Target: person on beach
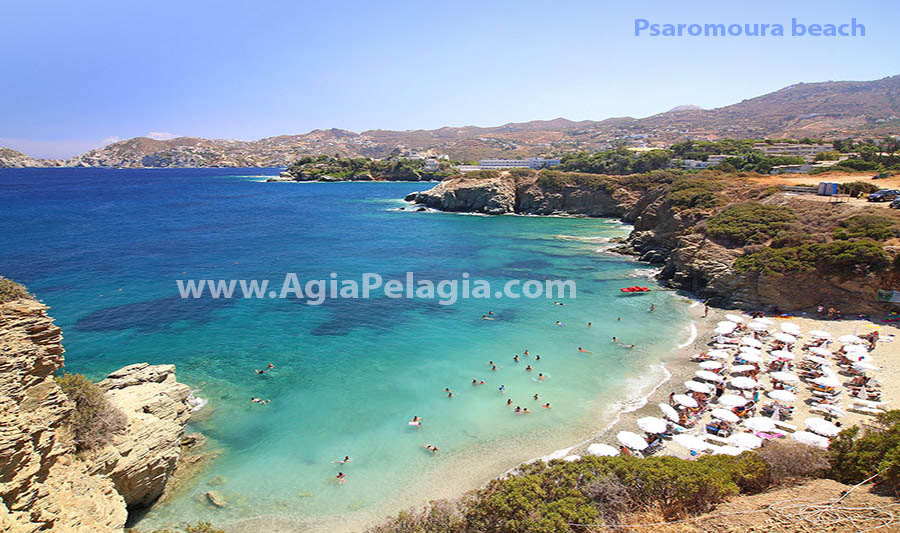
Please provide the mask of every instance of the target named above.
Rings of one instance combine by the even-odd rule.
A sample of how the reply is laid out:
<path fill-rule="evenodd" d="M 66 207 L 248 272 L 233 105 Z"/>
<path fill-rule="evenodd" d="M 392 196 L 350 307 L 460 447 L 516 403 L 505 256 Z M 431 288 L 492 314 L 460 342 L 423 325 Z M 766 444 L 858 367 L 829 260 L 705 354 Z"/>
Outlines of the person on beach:
<path fill-rule="evenodd" d="M 620 455 L 625 456 L 630 456 L 632 455 L 630 449 L 623 445 L 621 446 L 620 447 Z"/>
<path fill-rule="evenodd" d="M 709 312 L 709 307 L 707 303 L 705 301 L 704 304 L 704 313 L 702 317 L 705 318 L 708 316 Z"/>
<path fill-rule="evenodd" d="M 425 449 L 432 452 L 432 454 L 438 453 L 439 447 L 428 444 L 426 444 L 422 446 Z"/>
<path fill-rule="evenodd" d="M 344 459 L 336 461 L 333 461 L 333 463 L 338 464 L 345 464 L 350 462 L 351 460 L 352 459 L 348 456 L 345 456 Z"/>
<path fill-rule="evenodd" d="M 578 349 L 579 352 L 582 353 L 592 354 L 592 352 L 584 349 L 583 347 L 579 346 Z"/>

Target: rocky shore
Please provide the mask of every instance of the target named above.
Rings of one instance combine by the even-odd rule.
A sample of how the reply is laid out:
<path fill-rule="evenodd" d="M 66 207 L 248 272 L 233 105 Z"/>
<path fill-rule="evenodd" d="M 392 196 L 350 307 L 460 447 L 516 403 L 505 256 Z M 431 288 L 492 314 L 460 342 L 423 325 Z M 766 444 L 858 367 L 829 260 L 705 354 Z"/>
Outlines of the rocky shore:
<path fill-rule="evenodd" d="M 162 494 L 181 457 L 184 428 L 190 416 L 189 387 L 176 381 L 174 365 L 131 365 L 113 373 L 99 383 L 107 400 L 127 417 L 127 428 L 104 447 L 77 455 L 65 421 L 75 408 L 54 380 L 54 375 L 64 362 L 61 329 L 54 325 L 45 305 L 30 298 L 20 298 L 0 304 L 0 531 L 27 533 L 46 530 L 69 532 L 121 531 L 128 517 L 128 510 L 149 506 Z"/>
<path fill-rule="evenodd" d="M 418 205 L 443 211 L 477 213 L 495 215 L 510 214 L 603 217 L 617 218 L 633 225 L 633 230 L 626 242 L 615 250 L 661 266 L 660 280 L 668 286 L 690 292 L 718 307 L 746 309 L 762 309 L 772 312 L 789 312 L 813 309 L 819 305 L 838 308 L 846 314 L 887 312 L 892 305 L 876 302 L 878 289 L 900 290 L 900 278 L 894 269 L 850 276 L 825 275 L 820 272 L 797 272 L 782 274 L 735 271 L 734 261 L 748 251 L 749 247 L 732 245 L 709 238 L 701 229 L 714 210 L 680 209 L 665 187 L 654 187 L 627 181 L 608 183 L 602 186 L 560 184 L 540 179 L 539 175 L 515 176 L 506 173 L 495 177 L 448 179 L 428 190 L 409 194 L 405 199 Z M 741 183 L 719 193 L 730 203 L 759 198 L 760 203 L 789 206 L 800 212 L 816 213 L 826 209 L 831 218 L 848 217 L 860 211 L 860 207 L 847 204 L 828 204 L 785 194 L 766 192 L 766 187 Z M 895 255 L 900 252 L 896 247 L 886 246 Z"/>

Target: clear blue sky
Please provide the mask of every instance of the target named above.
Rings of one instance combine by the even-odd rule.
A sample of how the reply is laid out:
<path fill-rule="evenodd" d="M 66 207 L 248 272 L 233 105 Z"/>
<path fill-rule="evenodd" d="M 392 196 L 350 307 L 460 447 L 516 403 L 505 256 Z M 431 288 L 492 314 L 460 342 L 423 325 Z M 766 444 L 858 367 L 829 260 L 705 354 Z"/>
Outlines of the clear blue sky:
<path fill-rule="evenodd" d="M 876 79 L 900 73 L 896 36 L 900 3 L 890 0 L 874 2 L 801 1 L 789 2 L 557 1 L 348 2 L 159 0 L 154 2 L 4 0 L 0 34 L 2 52 L 0 143 L 42 157 L 70 156 L 113 140 L 151 134 L 248 139 L 334 127 L 358 131 L 369 129 L 430 129 L 443 126 L 490 125 L 559 117 L 597 120 L 614 116 L 647 116 L 684 103 L 716 108 L 802 81 Z M 709 37 L 655 38 L 634 36 L 634 18 L 644 18 L 656 23 L 789 23 L 793 16 L 806 23 L 843 23 L 855 16 L 868 30 L 865 38 L 717 38 Z"/>

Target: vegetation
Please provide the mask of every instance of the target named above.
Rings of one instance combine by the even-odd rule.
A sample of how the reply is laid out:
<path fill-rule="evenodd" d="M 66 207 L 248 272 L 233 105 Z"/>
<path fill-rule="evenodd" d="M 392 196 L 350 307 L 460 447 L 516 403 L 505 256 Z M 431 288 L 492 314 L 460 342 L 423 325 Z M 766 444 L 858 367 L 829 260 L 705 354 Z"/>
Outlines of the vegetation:
<path fill-rule="evenodd" d="M 179 533 L 183 530 L 183 533 L 226 533 L 225 530 L 213 527 L 210 522 L 199 521 L 194 525 L 185 525 L 182 530 L 160 529 L 153 530 L 151 533 Z"/>
<path fill-rule="evenodd" d="M 615 150 L 592 152 L 581 152 L 564 156 L 556 169 L 571 172 L 580 172 L 596 174 L 621 175 L 640 173 L 644 173 L 665 168 L 669 165 L 673 155 L 672 151 L 663 149 L 638 152 L 624 148 Z"/>
<path fill-rule="evenodd" d="M 74 410 L 70 415 L 67 422 L 72 432 L 77 451 L 90 450 L 104 445 L 110 441 L 114 435 L 123 431 L 128 421 L 124 414 L 106 400 L 104 393 L 97 385 L 83 375 L 65 373 L 55 379 L 65 395 L 75 404 Z"/>
<path fill-rule="evenodd" d="M 857 197 L 861 194 L 865 195 L 873 193 L 879 189 L 878 185 L 870 182 L 865 182 L 855 181 L 853 182 L 839 184 L 838 188 L 838 192 L 844 194 L 848 194 L 853 197 Z"/>
<path fill-rule="evenodd" d="M 763 243 L 773 238 L 781 231 L 786 229 L 795 218 L 794 211 L 787 207 L 768 205 L 757 203 L 744 203 L 730 206 L 707 220 L 706 225 L 706 233 L 711 237 L 724 240 L 736 245 L 744 245 L 754 243 Z"/>
<path fill-rule="evenodd" d="M 780 440 L 772 440 L 757 451 L 758 456 L 770 466 L 772 479 L 781 484 L 786 484 L 805 479 L 822 477 L 827 473 L 830 467 L 827 452 L 819 448 L 794 441 Z"/>
<path fill-rule="evenodd" d="M 865 238 L 879 241 L 883 241 L 897 236 L 898 232 L 896 220 L 887 216 L 875 214 L 859 214 L 851 217 L 840 222 L 840 227 L 835 230 L 834 234 L 834 238 L 839 240 L 860 239 Z"/>
<path fill-rule="evenodd" d="M 829 476 L 843 483 L 857 484 L 878 473 L 874 482 L 896 494 L 900 494 L 900 410 L 892 410 L 878 416 L 870 429 L 863 431 L 857 426 L 844 430 L 833 439 L 829 447 L 830 457 L 830 467 Z"/>
<path fill-rule="evenodd" d="M 425 161 L 416 159 L 392 158 L 377 160 L 366 158 L 347 158 L 336 156 L 319 155 L 302 157 L 286 170 L 297 179 L 305 181 L 320 180 L 378 180 L 413 181 L 442 178 L 450 175 L 450 166 L 448 162 L 439 162 L 440 167 L 437 172 L 426 172 L 424 169 Z"/>
<path fill-rule="evenodd" d="M 841 240 L 824 243 L 806 243 L 795 246 L 780 248 L 767 247 L 741 256 L 734 263 L 735 272 L 759 272 L 767 274 L 780 274 L 818 270 L 823 273 L 837 275 L 847 278 L 856 275 L 862 275 L 883 270 L 890 265 L 890 260 L 881 243 L 868 239 L 846 241 Z"/>
<path fill-rule="evenodd" d="M 23 298 L 29 298 L 31 297 L 27 290 L 24 286 L 6 278 L 0 277 L 0 303 L 4 303 Z"/>

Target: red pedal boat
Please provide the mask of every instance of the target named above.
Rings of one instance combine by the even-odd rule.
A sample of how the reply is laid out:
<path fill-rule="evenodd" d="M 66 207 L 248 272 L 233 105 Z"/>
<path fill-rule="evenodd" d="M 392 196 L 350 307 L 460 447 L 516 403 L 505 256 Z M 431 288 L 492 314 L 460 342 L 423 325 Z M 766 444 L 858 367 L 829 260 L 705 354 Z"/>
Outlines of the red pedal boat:
<path fill-rule="evenodd" d="M 620 288 L 620 292 L 628 294 L 635 293 L 644 293 L 652 291 L 649 287 L 636 286 L 631 286 L 633 287 Z"/>

